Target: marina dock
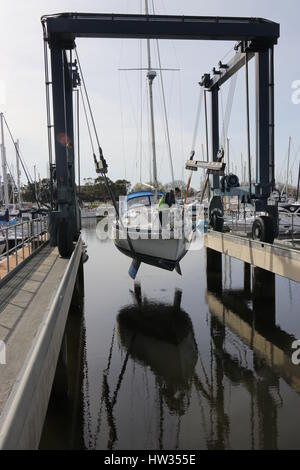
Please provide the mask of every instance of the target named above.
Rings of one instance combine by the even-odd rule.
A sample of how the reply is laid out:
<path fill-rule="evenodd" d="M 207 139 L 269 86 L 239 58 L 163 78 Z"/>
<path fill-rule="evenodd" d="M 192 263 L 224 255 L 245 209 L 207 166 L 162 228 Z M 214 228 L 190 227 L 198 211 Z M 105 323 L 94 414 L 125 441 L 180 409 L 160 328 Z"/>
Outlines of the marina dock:
<path fill-rule="evenodd" d="M 210 249 L 237 259 L 244 262 L 273 273 L 285 277 L 300 283 L 300 251 L 278 243 L 272 244 L 264 243 L 248 238 L 235 235 L 212 231 L 205 235 L 205 246 Z"/>
<path fill-rule="evenodd" d="M 17 271 L 0 290 L 0 339 L 6 343 L 6 365 L 0 366 L 0 449 L 36 449 L 39 443 L 63 337 L 67 318 L 82 254 L 82 243 L 80 237 L 70 260 L 59 257 L 57 248 L 47 244 Z"/>

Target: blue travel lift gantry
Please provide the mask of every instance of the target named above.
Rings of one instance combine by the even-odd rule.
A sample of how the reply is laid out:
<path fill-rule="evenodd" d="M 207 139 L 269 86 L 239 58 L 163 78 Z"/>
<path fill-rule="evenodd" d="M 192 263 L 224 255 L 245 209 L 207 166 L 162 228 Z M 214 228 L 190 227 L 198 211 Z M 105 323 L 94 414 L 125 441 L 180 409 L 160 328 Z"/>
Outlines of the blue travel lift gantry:
<path fill-rule="evenodd" d="M 76 190 L 74 162 L 73 91 L 78 85 L 78 73 L 76 65 L 72 60 L 72 52 L 76 46 L 75 38 L 113 38 L 215 40 L 238 41 L 238 51 L 229 63 L 221 64 L 218 71 L 214 70 L 214 75 L 206 74 L 202 80 L 203 85 L 211 95 L 211 111 L 212 161 L 219 162 L 219 112 L 218 93 L 221 86 L 249 60 L 254 57 L 256 62 L 256 145 L 257 179 L 254 192 L 249 195 L 249 200 L 254 204 L 257 211 L 265 214 L 259 221 L 259 226 L 256 232 L 257 238 L 272 242 L 277 232 L 277 207 L 268 203 L 269 197 L 275 185 L 274 172 L 274 67 L 273 50 L 279 36 L 279 24 L 262 18 L 177 16 L 161 15 L 100 14 L 93 13 L 63 13 L 42 16 L 45 46 L 50 48 L 51 66 L 51 81 L 46 83 L 52 87 L 53 130 L 55 154 L 55 164 L 51 165 L 51 178 L 55 185 L 54 198 L 50 218 L 50 244 L 58 245 L 60 256 L 69 257 L 73 250 L 73 242 L 78 238 L 80 231 L 80 212 Z M 214 195 L 210 204 L 211 223 L 216 230 L 220 229 L 219 216 L 214 218 L 215 211 L 222 211 L 221 196 L 230 193 L 228 185 L 220 185 L 220 176 L 214 171 L 212 190 Z M 52 128 L 48 122 L 48 129 Z"/>

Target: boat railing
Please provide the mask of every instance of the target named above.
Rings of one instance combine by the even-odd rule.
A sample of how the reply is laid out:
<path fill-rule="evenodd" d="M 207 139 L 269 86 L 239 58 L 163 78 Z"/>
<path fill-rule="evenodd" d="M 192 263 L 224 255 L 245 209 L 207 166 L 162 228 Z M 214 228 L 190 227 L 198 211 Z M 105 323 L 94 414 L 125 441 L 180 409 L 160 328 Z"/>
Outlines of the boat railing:
<path fill-rule="evenodd" d="M 49 241 L 48 224 L 48 216 L 22 221 L 12 225 L 4 226 L 0 226 L 0 246 L 3 250 L 0 256 L 0 267 L 4 267 L 6 263 L 6 274 L 8 273 L 40 247 Z"/>

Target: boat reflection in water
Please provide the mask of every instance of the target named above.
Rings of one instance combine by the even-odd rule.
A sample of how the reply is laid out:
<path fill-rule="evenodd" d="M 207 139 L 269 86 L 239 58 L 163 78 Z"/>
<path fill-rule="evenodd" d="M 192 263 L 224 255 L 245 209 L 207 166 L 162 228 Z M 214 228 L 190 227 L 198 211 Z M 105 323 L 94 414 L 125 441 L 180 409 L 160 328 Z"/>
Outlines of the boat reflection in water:
<path fill-rule="evenodd" d="M 122 346 L 129 353 L 130 357 L 140 364 L 150 368 L 156 377 L 163 399 L 171 412 L 182 415 L 188 407 L 189 399 L 197 358 L 197 346 L 195 340 L 192 323 L 188 315 L 180 306 L 182 293 L 179 289 L 175 291 L 173 305 L 148 300 L 142 297 L 140 285 L 136 284 L 134 293 L 135 304 L 122 308 L 117 318 L 119 339 Z"/>
<path fill-rule="evenodd" d="M 103 394 L 102 399 L 105 403 L 108 427 L 109 427 L 107 448 L 113 449 L 118 440 L 118 426 L 114 414 L 118 396 L 129 360 L 134 364 L 139 364 L 147 375 L 149 370 L 155 382 L 155 387 L 158 397 L 158 407 L 150 411 L 148 415 L 155 415 L 158 409 L 158 435 L 154 438 L 156 441 L 155 448 L 164 449 L 164 415 L 167 409 L 170 415 L 177 418 L 177 426 L 175 448 L 178 448 L 178 444 L 180 429 L 180 419 L 185 413 L 190 403 L 192 385 L 194 381 L 198 352 L 193 330 L 193 326 L 189 316 L 181 307 L 181 290 L 175 290 L 173 304 L 148 300 L 142 293 L 140 285 L 136 282 L 133 293 L 134 303 L 121 308 L 117 317 L 117 334 L 121 350 L 125 352 L 125 357 L 121 366 L 115 390 L 112 394 L 109 385 L 116 380 L 110 377 L 111 363 L 114 339 L 113 335 L 107 366 L 103 375 Z M 141 404 L 136 402 L 137 407 Z"/>

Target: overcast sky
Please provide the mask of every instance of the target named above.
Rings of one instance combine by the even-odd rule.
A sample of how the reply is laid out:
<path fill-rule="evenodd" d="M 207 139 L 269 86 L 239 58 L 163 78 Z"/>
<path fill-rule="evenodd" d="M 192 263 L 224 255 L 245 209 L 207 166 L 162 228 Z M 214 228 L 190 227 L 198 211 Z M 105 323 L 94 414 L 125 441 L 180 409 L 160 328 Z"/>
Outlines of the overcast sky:
<path fill-rule="evenodd" d="M 0 105 L 15 137 L 19 138 L 22 153 L 32 174 L 34 163 L 41 176 L 45 176 L 48 157 L 46 122 L 42 31 L 40 20 L 41 15 L 66 11 L 140 13 L 145 2 L 139 0 L 51 0 L 0 0 L 0 78 L 6 89 L 6 101 Z M 140 180 L 140 172 L 143 181 L 149 181 L 149 143 L 147 125 L 147 101 L 145 72 L 122 72 L 117 69 L 146 66 L 145 41 L 132 40 L 80 39 L 77 44 L 94 112 L 103 150 L 109 164 L 109 176 L 113 179 L 125 177 L 134 182 Z M 276 170 L 282 179 L 285 171 L 289 134 L 292 138 L 291 167 L 296 182 L 300 151 L 296 154 L 300 142 L 299 133 L 300 105 L 292 104 L 292 82 L 300 79 L 299 44 L 299 0 L 280 2 L 268 0 L 245 2 L 234 0 L 211 0 L 207 2 L 199 0 L 154 0 L 156 13 L 188 15 L 241 16 L 265 17 L 281 24 L 281 36 L 275 50 Z M 179 68 L 180 72 L 164 72 L 164 79 L 175 174 L 175 178 L 182 178 L 184 161 L 188 158 L 191 147 L 199 89 L 198 82 L 202 74 L 210 71 L 226 53 L 226 59 L 230 58 L 233 42 L 193 41 L 160 41 L 162 66 L 168 68 Z M 241 151 L 246 157 L 245 106 L 245 77 L 241 70 L 238 79 L 229 130 L 232 166 L 240 173 Z M 163 126 L 162 104 L 159 82 L 157 78 L 154 84 L 154 101 L 157 144 L 158 176 L 162 182 L 171 180 Z M 84 120 L 81 124 L 82 157 L 81 172 L 83 177 L 95 177 L 91 151 Z M 201 145 L 204 141 L 204 119 L 202 114 L 196 152 L 201 158 Z M 252 124 L 255 110 L 253 67 L 251 63 L 251 108 Z M 14 151 L 6 136 L 8 162 L 14 162 Z M 228 88 L 223 88 L 221 100 L 225 108 Z M 252 131 L 251 139 L 252 153 L 255 158 L 255 136 Z M 157 65 L 156 46 L 152 41 L 153 62 Z M 192 184 L 197 187 L 198 175 Z"/>

